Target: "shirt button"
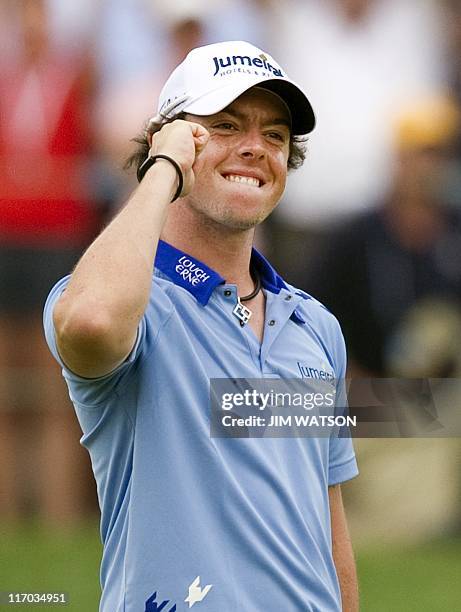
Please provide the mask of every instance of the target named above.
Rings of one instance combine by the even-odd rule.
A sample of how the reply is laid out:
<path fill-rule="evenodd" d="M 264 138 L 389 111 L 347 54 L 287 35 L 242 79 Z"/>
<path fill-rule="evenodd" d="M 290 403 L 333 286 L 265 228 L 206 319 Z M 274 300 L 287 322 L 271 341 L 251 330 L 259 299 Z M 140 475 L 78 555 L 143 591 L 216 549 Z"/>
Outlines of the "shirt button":
<path fill-rule="evenodd" d="M 292 295 L 288 295 L 285 297 L 285 301 L 290 301 L 292 299 Z"/>
<path fill-rule="evenodd" d="M 269 326 L 274 326 L 276 322 L 276 321 L 272 319 L 272 320 L 269 321 Z"/>
<path fill-rule="evenodd" d="M 229 297 L 232 295 L 232 291 L 230 290 L 225 290 L 224 292 L 224 296 Z"/>

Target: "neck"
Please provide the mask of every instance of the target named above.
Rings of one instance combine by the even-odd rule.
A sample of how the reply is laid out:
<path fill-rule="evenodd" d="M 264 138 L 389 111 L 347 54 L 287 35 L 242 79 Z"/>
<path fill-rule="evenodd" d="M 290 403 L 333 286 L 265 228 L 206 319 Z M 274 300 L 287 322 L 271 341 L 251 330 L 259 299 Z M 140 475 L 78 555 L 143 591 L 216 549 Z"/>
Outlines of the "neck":
<path fill-rule="evenodd" d="M 227 282 L 238 286 L 239 293 L 245 295 L 252 292 L 254 286 L 254 282 L 250 274 L 250 263 L 254 232 L 254 228 L 243 230 L 230 228 L 215 222 L 188 206 L 182 199 L 171 206 L 161 237 L 168 243 L 198 259 L 221 275 Z"/>

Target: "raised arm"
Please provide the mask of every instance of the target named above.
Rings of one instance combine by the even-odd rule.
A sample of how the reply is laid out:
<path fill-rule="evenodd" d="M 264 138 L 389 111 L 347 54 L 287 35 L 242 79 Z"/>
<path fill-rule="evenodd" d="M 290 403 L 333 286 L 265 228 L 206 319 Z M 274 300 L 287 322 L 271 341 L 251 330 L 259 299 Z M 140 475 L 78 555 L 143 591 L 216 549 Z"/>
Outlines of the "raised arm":
<path fill-rule="evenodd" d="M 160 234 L 166 219 L 168 207 L 178 187 L 178 175 L 173 165 L 166 160 L 159 159 L 148 171 L 124 207 L 87 250 L 76 267 L 66 289 L 56 304 L 53 315 L 58 350 L 66 365 L 77 374 L 88 378 L 101 376 L 115 369 L 129 354 L 134 344 L 138 325 L 148 303 L 152 280 L 153 264 Z M 165 154 L 174 159 L 182 169 L 184 177 L 184 186 L 180 196 L 186 196 L 193 186 L 194 178 L 192 167 L 197 154 L 206 144 L 209 134 L 203 127 L 195 123 L 178 120 L 164 126 L 153 138 L 150 154 Z"/>

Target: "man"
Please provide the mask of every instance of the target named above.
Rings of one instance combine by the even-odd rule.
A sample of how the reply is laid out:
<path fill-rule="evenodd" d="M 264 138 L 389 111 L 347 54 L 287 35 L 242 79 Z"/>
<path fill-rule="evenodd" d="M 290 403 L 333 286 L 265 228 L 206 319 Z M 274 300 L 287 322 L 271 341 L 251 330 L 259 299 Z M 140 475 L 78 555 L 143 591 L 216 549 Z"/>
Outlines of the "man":
<path fill-rule="evenodd" d="M 161 93 L 158 114 L 148 126 L 149 156 L 138 168 L 140 184 L 124 208 L 87 251 L 71 276 L 54 287 L 44 311 L 48 343 L 62 366 L 84 435 L 81 442 L 90 451 L 101 506 L 104 549 L 101 573 L 103 590 L 100 611 L 200 610 L 216 612 L 289 610 L 334 611 L 358 609 L 354 563 L 338 484 L 356 475 L 355 457 L 349 438 L 216 438 L 210 436 L 209 395 L 211 378 L 300 378 L 300 363 L 339 380 L 345 373 L 345 350 L 338 323 L 318 302 L 288 286 L 252 247 L 254 229 L 277 205 L 285 186 L 289 157 L 296 137 L 312 131 L 315 121 L 309 101 L 269 55 L 245 42 L 232 41 L 194 49 L 169 78 Z"/>

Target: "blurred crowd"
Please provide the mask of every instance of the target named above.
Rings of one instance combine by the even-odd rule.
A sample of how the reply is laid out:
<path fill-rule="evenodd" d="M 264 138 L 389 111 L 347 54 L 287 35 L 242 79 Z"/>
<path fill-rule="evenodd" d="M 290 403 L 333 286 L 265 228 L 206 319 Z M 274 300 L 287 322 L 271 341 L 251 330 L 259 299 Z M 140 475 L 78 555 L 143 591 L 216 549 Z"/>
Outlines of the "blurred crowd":
<path fill-rule="evenodd" d="M 135 137 L 141 133 L 146 120 L 156 112 L 156 98 L 167 75 L 192 47 L 222 40 L 248 40 L 270 52 L 306 91 L 317 114 L 317 128 L 310 138 L 305 165 L 292 173 L 284 199 L 273 216 L 258 233 L 258 245 L 286 279 L 322 301 L 340 319 L 348 345 L 351 376 L 457 378 L 461 370 L 461 32 L 461 4 L 460 0 L 155 0 L 0 0 L 0 517 L 14 518 L 34 514 L 58 521 L 74 520 L 90 512 L 96 501 L 86 454 L 78 445 L 79 430 L 63 381 L 42 339 L 41 314 L 48 291 L 57 279 L 69 273 L 82 251 L 119 208 L 135 185 L 135 177 L 122 169 Z"/>

